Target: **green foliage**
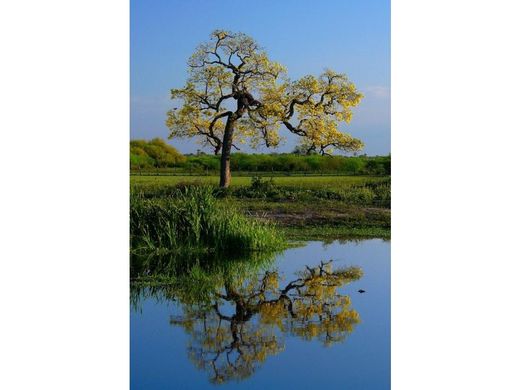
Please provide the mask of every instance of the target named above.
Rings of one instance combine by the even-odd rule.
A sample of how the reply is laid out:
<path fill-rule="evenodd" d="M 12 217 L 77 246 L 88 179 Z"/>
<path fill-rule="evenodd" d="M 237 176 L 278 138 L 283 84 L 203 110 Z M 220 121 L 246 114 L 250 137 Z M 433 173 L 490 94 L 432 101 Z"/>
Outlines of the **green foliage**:
<path fill-rule="evenodd" d="M 218 198 L 230 196 L 239 199 L 259 199 L 273 201 L 309 202 L 326 200 L 342 202 L 346 204 L 389 208 L 391 201 L 391 187 L 390 178 L 384 177 L 377 178 L 349 177 L 283 177 L 269 178 L 257 176 L 251 178 L 241 177 L 235 178 L 235 182 L 241 183 L 225 190 L 214 188 L 213 193 Z M 179 189 L 190 185 L 217 184 L 217 178 L 202 176 L 186 181 L 189 177 L 178 178 L 173 176 L 145 177 L 136 176 L 132 178 L 133 185 L 133 192 L 139 192 L 145 198 L 160 198 L 169 197 L 176 194 Z"/>
<path fill-rule="evenodd" d="M 130 141 L 130 163 L 131 169 L 149 168 L 156 167 L 174 167 L 186 162 L 186 157 L 184 156 L 173 147 L 169 145 L 159 138 L 155 138 L 149 141 L 141 140 L 134 140 Z"/>
<path fill-rule="evenodd" d="M 248 187 L 243 187 L 236 189 L 233 193 L 236 197 L 257 198 L 279 198 L 280 194 L 280 190 L 275 184 L 273 178 L 264 178 L 257 176 L 251 178 L 251 185 Z"/>
<path fill-rule="evenodd" d="M 284 187 L 300 187 L 304 189 L 326 188 L 339 190 L 356 186 L 389 182 L 390 178 L 386 177 L 351 176 L 343 175 L 304 175 L 284 176 L 273 174 L 275 175 L 254 175 L 234 176 L 231 188 L 250 185 L 252 176 L 272 177 L 275 184 Z M 218 185 L 219 177 L 215 175 L 148 175 L 144 174 L 142 175 L 131 175 L 130 181 L 132 185 L 139 188 L 163 186 L 192 183 L 201 183 L 209 185 Z"/>
<path fill-rule="evenodd" d="M 238 198 L 265 199 L 276 201 L 302 201 L 325 200 L 336 200 L 351 204 L 367 206 L 390 207 L 390 181 L 386 180 L 378 183 L 362 183 L 358 185 L 353 185 L 347 188 L 325 188 L 327 187 L 306 188 L 299 186 L 280 186 L 275 183 L 273 178 L 268 179 L 259 177 L 252 177 L 250 186 L 246 187 L 237 187 L 230 190 L 230 194 Z"/>
<path fill-rule="evenodd" d="M 260 220 L 275 220 L 278 228 L 291 228 L 291 238 L 305 238 L 305 228 L 316 229 L 309 237 L 317 235 L 321 240 L 324 236 L 337 237 L 390 237 L 390 212 L 391 190 L 389 177 L 345 176 L 290 176 L 258 177 L 236 176 L 231 187 L 225 190 L 218 188 L 218 176 L 213 176 L 131 175 L 132 191 L 148 199 L 160 200 L 177 196 L 178 191 L 193 185 L 204 185 L 211 186 L 221 208 L 235 208 L 248 217 Z"/>
<path fill-rule="evenodd" d="M 390 167 L 391 163 L 390 156 L 378 156 L 374 157 L 360 156 L 355 157 L 337 156 L 306 155 L 290 154 L 256 154 L 234 153 L 231 159 L 231 169 L 236 172 L 282 172 L 286 174 L 297 173 L 332 173 L 354 175 L 370 175 L 379 176 L 390 175 Z M 202 155 L 198 156 L 187 156 L 187 160 L 184 164 L 180 164 L 181 171 L 194 173 L 213 172 L 218 171 L 220 164 L 220 156 L 210 155 Z"/>
<path fill-rule="evenodd" d="M 341 156 L 302 155 L 297 153 L 269 154 L 257 154 L 235 153 L 231 159 L 231 169 L 236 172 L 279 172 L 289 175 L 293 173 L 301 173 L 310 174 L 314 173 L 381 176 L 390 175 L 391 156 L 378 156 L 374 157 L 362 156 L 351 157 Z M 220 169 L 220 155 L 201 154 L 185 156 L 158 137 L 149 141 L 141 140 L 130 140 L 130 161 L 131 169 L 162 168 L 175 168 L 178 173 L 187 172 L 194 174 L 215 173 Z"/>
<path fill-rule="evenodd" d="M 159 249 L 174 250 L 187 249 L 217 251 L 239 251 L 275 249 L 284 245 L 285 241 L 275 230 L 272 225 L 249 219 L 232 209 L 220 207 L 213 194 L 214 189 L 207 186 L 186 186 L 176 188 L 168 197 L 147 199 L 139 194 L 131 195 L 130 212 L 130 233 L 132 250 L 155 250 Z"/>

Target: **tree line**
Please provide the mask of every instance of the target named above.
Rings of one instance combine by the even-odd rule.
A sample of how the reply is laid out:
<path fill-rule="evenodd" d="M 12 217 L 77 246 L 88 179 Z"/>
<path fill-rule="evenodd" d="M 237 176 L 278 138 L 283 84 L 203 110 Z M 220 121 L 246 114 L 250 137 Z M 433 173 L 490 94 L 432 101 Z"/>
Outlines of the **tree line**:
<path fill-rule="evenodd" d="M 340 173 L 352 175 L 391 175 L 391 155 L 385 156 L 324 156 L 316 154 L 300 155 L 296 149 L 294 153 L 251 154 L 241 153 L 235 153 L 231 162 L 231 169 L 235 171 L 250 172 L 293 172 L 316 173 Z M 183 155 L 173 147 L 167 144 L 161 139 L 154 139 L 150 141 L 136 140 L 130 141 L 130 164 L 132 170 L 163 168 L 173 168 L 180 172 L 184 171 L 194 173 L 215 173 L 219 171 L 221 161 L 219 156 L 200 153 L 196 155 Z"/>

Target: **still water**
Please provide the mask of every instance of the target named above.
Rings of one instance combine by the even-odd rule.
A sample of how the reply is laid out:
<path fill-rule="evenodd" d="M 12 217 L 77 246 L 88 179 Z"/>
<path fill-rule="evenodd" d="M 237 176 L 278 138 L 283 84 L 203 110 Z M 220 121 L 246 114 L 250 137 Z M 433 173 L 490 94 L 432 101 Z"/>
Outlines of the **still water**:
<path fill-rule="evenodd" d="M 264 265 L 253 270 L 236 272 L 226 269 L 215 275 L 194 271 L 173 290 L 150 286 L 132 289 L 131 330 L 131 389 L 203 389 L 216 387 L 230 389 L 390 389 L 390 241 L 375 239 L 355 242 L 310 242 L 277 255 Z"/>

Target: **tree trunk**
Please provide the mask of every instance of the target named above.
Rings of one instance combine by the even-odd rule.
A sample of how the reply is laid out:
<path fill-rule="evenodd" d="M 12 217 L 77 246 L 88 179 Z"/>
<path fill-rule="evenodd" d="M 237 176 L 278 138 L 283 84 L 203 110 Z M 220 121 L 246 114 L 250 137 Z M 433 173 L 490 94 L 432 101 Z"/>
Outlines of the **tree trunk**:
<path fill-rule="evenodd" d="M 231 180 L 230 162 L 230 158 L 232 143 L 234 128 L 235 120 L 234 113 L 228 117 L 225 128 L 222 146 L 221 160 L 220 171 L 220 188 L 228 188 L 230 184 Z"/>

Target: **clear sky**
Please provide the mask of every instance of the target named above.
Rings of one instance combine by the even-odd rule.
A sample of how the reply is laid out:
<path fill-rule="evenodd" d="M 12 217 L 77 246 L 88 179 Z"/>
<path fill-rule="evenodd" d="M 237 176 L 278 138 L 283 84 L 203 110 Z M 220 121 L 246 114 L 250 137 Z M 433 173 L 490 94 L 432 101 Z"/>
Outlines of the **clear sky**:
<path fill-rule="evenodd" d="M 169 96 L 170 89 L 184 86 L 187 74 L 186 61 L 198 44 L 207 40 L 212 30 L 221 29 L 243 32 L 253 37 L 267 52 L 271 59 L 286 66 L 290 77 L 295 79 L 307 74 L 319 75 L 325 67 L 347 74 L 365 96 L 360 105 L 355 109 L 352 121 L 349 125 L 341 128 L 365 142 L 364 152 L 370 155 L 381 155 L 390 153 L 390 0 L 264 0 L 260 1 L 206 0 L 131 0 L 131 138 L 149 139 L 155 137 L 168 138 L 168 130 L 165 124 L 166 113 L 172 106 Z M 194 152 L 201 147 L 193 140 L 174 139 L 168 142 L 184 153 Z M 282 126 L 280 133 L 287 137 L 287 143 L 275 150 L 280 152 L 292 150 L 296 143 L 295 136 L 289 136 Z M 260 148 L 259 152 L 271 151 Z"/>

